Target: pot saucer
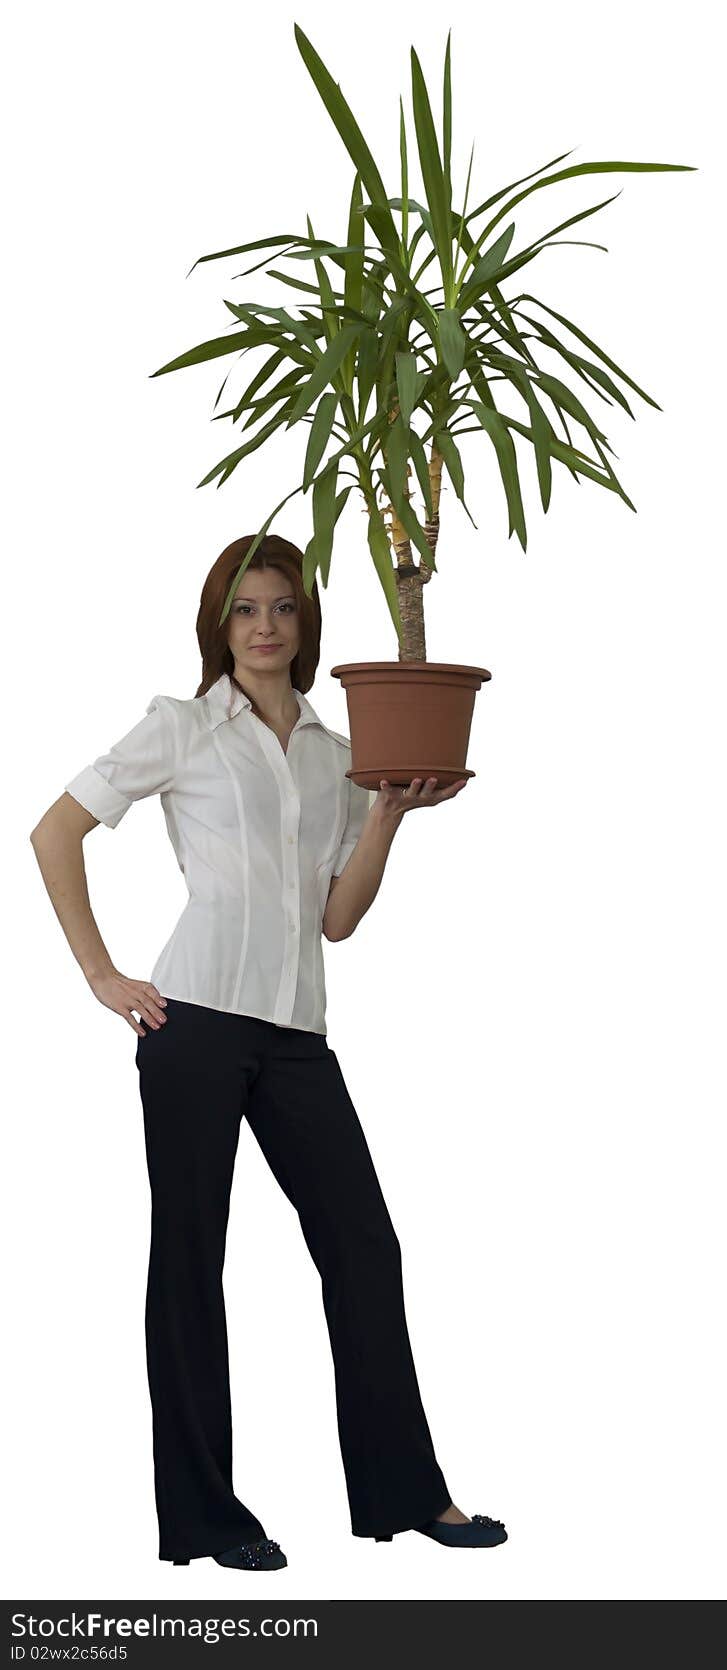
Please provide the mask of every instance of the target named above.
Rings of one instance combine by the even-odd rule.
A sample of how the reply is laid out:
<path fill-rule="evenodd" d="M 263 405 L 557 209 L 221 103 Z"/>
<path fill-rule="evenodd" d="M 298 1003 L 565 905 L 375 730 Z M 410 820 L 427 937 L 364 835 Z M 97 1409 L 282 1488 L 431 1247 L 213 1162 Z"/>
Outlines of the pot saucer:
<path fill-rule="evenodd" d="M 425 768 L 419 765 L 409 767 L 401 765 L 361 770 L 350 769 L 344 775 L 363 788 L 380 790 L 381 778 L 385 778 L 392 786 L 409 787 L 414 777 L 437 776 L 437 788 L 449 787 L 455 782 L 476 776 L 474 770 L 464 767 L 458 768 L 432 765 Z"/>

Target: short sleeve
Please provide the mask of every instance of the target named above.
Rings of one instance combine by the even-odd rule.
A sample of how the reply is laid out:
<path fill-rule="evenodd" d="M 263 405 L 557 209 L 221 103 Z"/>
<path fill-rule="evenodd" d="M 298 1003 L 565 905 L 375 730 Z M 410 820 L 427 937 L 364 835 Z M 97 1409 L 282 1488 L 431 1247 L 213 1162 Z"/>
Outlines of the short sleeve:
<path fill-rule="evenodd" d="M 105 753 L 86 766 L 64 786 L 66 791 L 97 819 L 112 829 L 116 827 L 133 802 L 170 789 L 174 779 L 176 751 L 176 724 L 164 697 L 157 695 L 152 699 L 143 718 Z"/>
<path fill-rule="evenodd" d="M 354 850 L 367 818 L 368 813 L 376 798 L 378 790 L 368 790 L 348 779 L 349 793 L 348 815 L 338 852 L 333 866 L 332 875 L 339 876 Z"/>

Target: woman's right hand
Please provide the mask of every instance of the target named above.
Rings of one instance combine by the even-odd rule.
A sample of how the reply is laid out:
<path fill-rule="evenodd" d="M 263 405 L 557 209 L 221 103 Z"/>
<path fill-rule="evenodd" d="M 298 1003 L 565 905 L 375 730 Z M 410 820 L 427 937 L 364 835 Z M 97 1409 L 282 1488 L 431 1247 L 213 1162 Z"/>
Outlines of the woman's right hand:
<path fill-rule="evenodd" d="M 155 1029 L 164 1024 L 167 1018 L 163 1008 L 167 1001 L 152 983 L 126 977 L 114 969 L 88 978 L 88 982 L 99 1001 L 113 1011 L 121 1015 L 140 1037 L 146 1036 L 144 1029 L 135 1019 L 132 1010 L 138 1011 L 140 1017 Z"/>

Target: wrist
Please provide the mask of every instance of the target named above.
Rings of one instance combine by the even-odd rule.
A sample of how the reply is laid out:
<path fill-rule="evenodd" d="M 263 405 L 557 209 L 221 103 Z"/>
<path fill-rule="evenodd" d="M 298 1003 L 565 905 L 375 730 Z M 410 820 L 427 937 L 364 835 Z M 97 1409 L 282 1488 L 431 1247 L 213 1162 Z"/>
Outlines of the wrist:
<path fill-rule="evenodd" d="M 377 799 L 371 807 L 369 815 L 375 825 L 383 829 L 393 836 L 399 826 L 404 812 L 395 807 L 386 808 L 382 799 Z"/>
<path fill-rule="evenodd" d="M 110 959 L 107 963 L 101 963 L 88 966 L 83 968 L 84 976 L 90 985 L 94 980 L 106 975 L 110 975 L 117 972 Z"/>

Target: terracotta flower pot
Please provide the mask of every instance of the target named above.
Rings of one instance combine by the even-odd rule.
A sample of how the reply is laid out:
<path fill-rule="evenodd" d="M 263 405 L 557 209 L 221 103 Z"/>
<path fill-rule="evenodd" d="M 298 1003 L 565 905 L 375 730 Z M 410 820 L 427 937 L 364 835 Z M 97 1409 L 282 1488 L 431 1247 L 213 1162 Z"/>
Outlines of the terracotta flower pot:
<path fill-rule="evenodd" d="M 465 767 L 475 695 L 482 682 L 492 678 L 489 670 L 479 667 L 422 661 L 376 661 L 336 665 L 330 676 L 339 677 L 346 692 L 353 763 L 346 775 L 363 788 L 378 789 L 383 777 L 393 785 L 408 786 L 414 777 L 436 776 L 438 787 L 448 786 L 459 779 L 473 777 L 475 772 Z"/>

